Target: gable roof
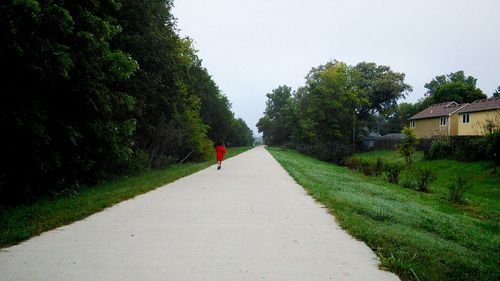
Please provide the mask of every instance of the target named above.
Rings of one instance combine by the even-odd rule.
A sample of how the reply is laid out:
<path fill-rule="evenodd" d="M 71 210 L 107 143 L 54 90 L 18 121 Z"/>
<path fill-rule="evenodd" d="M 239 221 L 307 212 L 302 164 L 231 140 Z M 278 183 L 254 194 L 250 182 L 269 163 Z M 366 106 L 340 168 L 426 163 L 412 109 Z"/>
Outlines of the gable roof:
<path fill-rule="evenodd" d="M 410 120 L 421 119 L 439 117 L 443 116 L 447 116 L 453 113 L 467 105 L 468 104 L 456 104 L 458 103 L 451 101 L 453 102 L 446 102 L 432 105 L 421 111 L 408 119 Z"/>
<path fill-rule="evenodd" d="M 458 113 L 463 113 L 488 110 L 500 109 L 500 97 L 495 97 L 497 98 L 491 98 L 479 100 L 477 100 L 467 105 L 458 111 Z"/>

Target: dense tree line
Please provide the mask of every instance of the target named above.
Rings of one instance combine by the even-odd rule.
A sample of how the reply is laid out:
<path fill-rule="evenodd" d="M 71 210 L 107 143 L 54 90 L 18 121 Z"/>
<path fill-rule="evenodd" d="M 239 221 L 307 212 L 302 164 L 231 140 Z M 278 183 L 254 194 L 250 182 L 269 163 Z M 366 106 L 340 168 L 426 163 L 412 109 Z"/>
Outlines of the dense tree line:
<path fill-rule="evenodd" d="M 0 180 L 0 204 L 28 200 L 50 192 L 55 193 L 115 176 L 168 165 L 188 155 L 192 161 L 205 159 L 212 150 L 212 141 L 222 141 L 236 145 L 250 145 L 252 140 L 251 131 L 243 120 L 235 118 L 228 100 L 220 91 L 197 56 L 190 39 L 179 37 L 172 13 L 172 0 L 139 1 L 135 0 L 65 1 L 8 0 L 0 3 L 0 62 L 2 60 L 0 118 L 1 141 Z"/>
<path fill-rule="evenodd" d="M 342 160 L 355 146 L 359 135 L 367 131 L 367 126 L 375 121 L 378 116 L 395 107 L 398 99 L 404 96 L 406 92 L 411 91 L 411 87 L 404 82 L 404 74 L 392 71 L 389 67 L 363 62 L 353 66 L 337 61 L 333 61 L 311 69 L 306 78 L 306 84 L 294 91 L 288 86 L 280 86 L 267 95 L 268 99 L 264 115 L 257 124 L 259 131 L 263 133 L 264 142 L 271 145 L 288 145 L 321 159 L 337 162 Z"/>
<path fill-rule="evenodd" d="M 403 128 L 408 125 L 408 119 L 415 114 L 433 104 L 451 101 L 462 103 L 468 103 L 488 97 L 476 86 L 477 81 L 474 77 L 465 75 L 463 71 L 437 76 L 424 86 L 427 90 L 424 97 L 415 103 L 404 102 L 397 104 L 397 100 L 413 89 L 404 82 L 405 74 L 392 71 L 389 67 L 363 62 L 351 67 L 343 62 L 333 61 L 312 69 L 306 77 L 306 84 L 295 91 L 285 85 L 277 88 L 267 95 L 266 110 L 256 126 L 263 134 L 264 142 L 270 145 L 287 145 L 324 160 L 339 162 L 359 144 L 360 137 L 372 132 L 385 133 L 400 133 Z"/>

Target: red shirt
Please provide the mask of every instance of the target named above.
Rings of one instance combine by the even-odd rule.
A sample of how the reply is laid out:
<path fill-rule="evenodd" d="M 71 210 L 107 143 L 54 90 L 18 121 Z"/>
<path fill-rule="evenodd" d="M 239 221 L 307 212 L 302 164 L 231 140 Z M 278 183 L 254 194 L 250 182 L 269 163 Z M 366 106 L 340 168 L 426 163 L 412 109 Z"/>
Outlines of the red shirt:
<path fill-rule="evenodd" d="M 226 148 L 225 150 L 224 146 L 220 145 L 218 146 L 216 146 L 215 151 L 216 149 L 216 153 L 217 161 L 222 161 L 224 157 L 225 152 L 226 154 Z"/>

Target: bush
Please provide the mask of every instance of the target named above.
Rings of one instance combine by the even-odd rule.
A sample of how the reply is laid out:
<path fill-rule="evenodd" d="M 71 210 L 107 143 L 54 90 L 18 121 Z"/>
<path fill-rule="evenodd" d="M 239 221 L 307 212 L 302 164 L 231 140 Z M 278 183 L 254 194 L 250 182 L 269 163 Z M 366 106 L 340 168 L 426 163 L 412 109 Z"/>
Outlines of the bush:
<path fill-rule="evenodd" d="M 416 185 L 416 189 L 419 191 L 423 192 L 427 192 L 430 184 L 431 183 L 435 180 L 435 175 L 433 171 L 430 169 L 422 168 L 420 169 L 416 169 L 416 180 L 417 178 Z"/>
<path fill-rule="evenodd" d="M 417 146 L 419 142 L 413 129 L 408 127 L 404 127 L 402 131 L 402 132 L 405 136 L 397 146 L 397 148 L 400 154 L 404 157 L 407 164 L 408 165 L 410 165 L 412 160 L 411 157 L 416 151 L 416 146 Z"/>
<path fill-rule="evenodd" d="M 448 158 L 450 155 L 451 151 L 451 147 L 449 141 L 443 140 L 433 141 L 429 149 L 425 155 L 424 154 L 425 159 L 429 160 L 444 159 Z"/>
<path fill-rule="evenodd" d="M 375 176 L 379 176 L 383 173 L 384 165 L 384 164 L 381 158 L 377 158 L 377 160 L 374 166 L 374 170 L 373 171 Z"/>
<path fill-rule="evenodd" d="M 342 164 L 342 162 L 345 158 L 351 154 L 351 149 L 349 145 L 345 145 L 338 141 L 333 141 L 331 142 L 312 145 L 304 145 L 297 148 L 301 153 L 311 156 L 320 160 L 334 163 L 338 164 Z"/>
<path fill-rule="evenodd" d="M 387 163 L 384 168 L 385 173 L 389 182 L 392 183 L 397 184 L 399 181 L 399 176 L 404 167 L 403 165 L 396 163 Z"/>
<path fill-rule="evenodd" d="M 361 165 L 361 162 L 362 160 L 352 157 L 348 157 L 344 159 L 343 164 L 345 166 L 351 169 L 352 170 L 359 170 Z"/>
<path fill-rule="evenodd" d="M 457 203 L 461 203 L 465 200 L 463 200 L 463 196 L 468 187 L 468 183 L 466 178 L 463 176 L 459 176 L 454 178 L 448 188 L 449 190 L 449 200 L 452 202 Z"/>
<path fill-rule="evenodd" d="M 372 176 L 374 173 L 374 164 L 371 163 L 363 160 L 360 163 L 360 169 L 363 173 L 364 175 L 368 176 Z"/>
<path fill-rule="evenodd" d="M 482 160 L 487 159 L 488 155 L 487 150 L 487 146 L 483 137 L 461 137 L 457 138 L 454 144 L 454 151 L 452 151 L 455 159 L 459 161 L 468 162 L 473 162 Z"/>

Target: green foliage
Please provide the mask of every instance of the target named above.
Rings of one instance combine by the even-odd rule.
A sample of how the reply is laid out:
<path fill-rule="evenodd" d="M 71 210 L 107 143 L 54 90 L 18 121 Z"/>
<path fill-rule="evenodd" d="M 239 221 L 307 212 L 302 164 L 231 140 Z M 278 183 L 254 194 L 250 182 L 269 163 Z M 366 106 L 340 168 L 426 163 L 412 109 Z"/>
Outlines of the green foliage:
<path fill-rule="evenodd" d="M 487 159 L 492 160 L 494 167 L 494 173 L 498 172 L 497 171 L 497 167 L 500 163 L 500 120 L 494 120 L 497 122 L 489 122 L 485 125 L 486 133 L 484 141 L 484 151 Z"/>
<path fill-rule="evenodd" d="M 258 121 L 257 126 L 259 132 L 263 132 L 263 138 L 265 143 L 271 145 L 278 144 L 284 144 L 290 140 L 291 129 L 293 125 L 291 121 L 293 121 L 291 88 L 285 85 L 275 88 L 271 93 L 266 94 L 267 98 L 266 105 L 265 116 Z"/>
<path fill-rule="evenodd" d="M 444 159 L 450 157 L 451 153 L 451 149 L 450 142 L 447 140 L 439 140 L 432 142 L 432 143 L 429 149 L 425 155 L 425 159 L 429 160 Z"/>
<path fill-rule="evenodd" d="M 397 100 L 406 92 L 411 90 L 410 86 L 404 83 L 404 74 L 393 72 L 388 66 L 378 66 L 374 63 L 361 62 L 355 66 L 350 66 L 343 62 L 331 61 L 323 65 L 312 68 L 306 77 L 306 84 L 293 92 L 289 86 L 280 86 L 267 95 L 268 99 L 265 114 L 259 121 L 257 125 L 259 131 L 263 133 L 265 143 L 272 145 L 287 145 L 296 148 L 302 152 L 324 160 L 341 163 L 344 157 L 350 153 L 355 145 L 359 133 L 377 112 L 385 111 L 395 106 Z"/>
<path fill-rule="evenodd" d="M 205 159 L 210 155 L 212 142 L 231 138 L 231 142 L 242 145 L 251 143 L 251 132 L 243 121 L 235 119 L 228 100 L 220 91 L 197 56 L 190 39 L 178 37 L 172 12 L 172 0 L 153 0 L 146 3 L 137 0 L 111 1 L 85 1 L 75 2 L 19 0 L 1 3 L 0 32 L 0 59 L 3 71 L 0 80 L 2 99 L 0 106 L 0 131 L 9 132 L 9 137 L 0 139 L 0 205 L 32 200 L 43 195 L 77 188 L 83 184 L 91 184 L 123 174 L 169 165 L 188 155 L 191 162 Z"/>
<path fill-rule="evenodd" d="M 252 145 L 253 141 L 253 134 L 251 130 L 248 126 L 243 119 L 239 118 L 233 120 L 233 124 L 231 126 L 231 130 L 229 135 L 227 138 L 227 143 L 231 146 L 237 146 L 235 147 L 244 146 L 248 146 Z"/>
<path fill-rule="evenodd" d="M 449 194 L 448 198 L 451 202 L 460 204 L 464 202 L 463 196 L 468 188 L 469 185 L 466 176 L 462 175 L 457 175 L 459 176 L 454 177 L 451 183 L 448 188 L 449 188 Z"/>
<path fill-rule="evenodd" d="M 417 179 L 416 173 L 414 169 L 406 169 L 402 172 L 401 176 L 400 185 L 405 188 L 410 189 L 417 189 L 417 182 L 416 177 Z"/>
<path fill-rule="evenodd" d="M 418 140 L 414 132 L 414 130 L 408 127 L 404 127 L 406 128 L 403 128 L 402 132 L 405 136 L 398 145 L 397 147 L 400 154 L 405 158 L 407 165 L 410 165 L 412 160 L 411 157 L 416 151 L 416 145 L 418 144 Z"/>
<path fill-rule="evenodd" d="M 474 162 L 482 160 L 487 158 L 487 153 L 486 151 L 487 147 L 485 144 L 485 139 L 478 137 L 463 137 L 458 139 L 456 143 L 452 152 L 452 157 L 457 160 L 465 162 Z"/>
<path fill-rule="evenodd" d="M 459 71 L 445 75 L 436 76 L 433 80 L 424 86 L 427 90 L 428 104 L 433 104 L 452 101 L 459 103 L 470 103 L 476 100 L 483 99 L 487 97 L 480 89 L 476 87 L 477 79 L 471 76 L 466 77 L 463 71 Z"/>
<path fill-rule="evenodd" d="M 130 96 L 116 88 L 116 84 L 129 78 L 137 68 L 137 63 L 120 49 L 112 47 L 110 43 L 120 30 L 113 16 L 119 7 L 113 2 L 78 2 L 58 3 L 51 1 L 20 1 L 2 2 L 0 22 L 0 58 L 3 70 L 0 80 L 2 95 L 0 130 L 9 133 L 9 138 L 2 138 L 0 146 L 2 157 L 0 161 L 1 178 L 0 187 L 0 202 L 24 200 L 38 196 L 49 189 L 56 190 L 79 185 L 81 181 L 92 182 L 125 170 L 132 153 L 132 139 L 135 129 L 135 120 L 129 113 Z"/>
<path fill-rule="evenodd" d="M 428 192 L 429 188 L 429 186 L 435 179 L 435 174 L 432 169 L 426 168 L 417 168 L 416 171 L 416 189 L 419 191 L 424 192 Z"/>
<path fill-rule="evenodd" d="M 387 179 L 389 183 L 398 184 L 399 181 L 399 177 L 404 168 L 404 166 L 398 163 L 386 163 L 384 169 Z"/>
<path fill-rule="evenodd" d="M 374 166 L 374 174 L 375 176 L 379 176 L 383 173 L 384 169 L 384 164 L 381 158 L 377 158 L 377 159 Z"/>

